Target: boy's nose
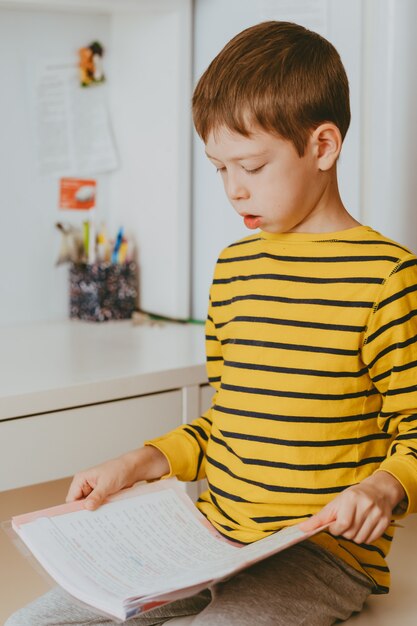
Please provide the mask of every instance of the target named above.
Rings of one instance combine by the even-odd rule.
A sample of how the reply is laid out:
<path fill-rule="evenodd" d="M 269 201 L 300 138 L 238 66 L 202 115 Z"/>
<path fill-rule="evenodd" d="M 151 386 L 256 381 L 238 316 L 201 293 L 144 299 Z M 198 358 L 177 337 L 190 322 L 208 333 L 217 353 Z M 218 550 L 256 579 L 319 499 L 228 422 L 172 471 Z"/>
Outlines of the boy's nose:
<path fill-rule="evenodd" d="M 227 186 L 227 193 L 230 199 L 230 200 L 234 200 L 245 199 L 249 198 L 249 191 L 245 185 L 240 181 L 236 179 L 229 178 Z"/>

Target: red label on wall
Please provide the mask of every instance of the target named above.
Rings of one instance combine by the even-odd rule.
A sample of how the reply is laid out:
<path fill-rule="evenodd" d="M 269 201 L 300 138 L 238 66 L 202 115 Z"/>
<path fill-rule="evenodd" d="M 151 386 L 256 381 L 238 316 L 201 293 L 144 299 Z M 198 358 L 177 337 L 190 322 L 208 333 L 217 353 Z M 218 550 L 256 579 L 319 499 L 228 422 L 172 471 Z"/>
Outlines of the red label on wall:
<path fill-rule="evenodd" d="M 81 210 L 88 210 L 95 207 L 96 185 L 96 180 L 68 178 L 62 178 L 60 181 L 60 196 L 59 205 L 60 209 Z"/>

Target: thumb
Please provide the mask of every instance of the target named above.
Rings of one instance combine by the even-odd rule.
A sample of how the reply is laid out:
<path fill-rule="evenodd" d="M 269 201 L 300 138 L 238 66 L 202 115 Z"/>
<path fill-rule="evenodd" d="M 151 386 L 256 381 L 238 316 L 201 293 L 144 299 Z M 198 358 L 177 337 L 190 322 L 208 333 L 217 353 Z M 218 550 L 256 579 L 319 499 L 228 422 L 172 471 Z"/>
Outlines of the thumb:
<path fill-rule="evenodd" d="M 98 508 L 102 504 L 105 499 L 105 494 L 101 491 L 95 488 L 88 497 L 84 501 L 84 508 L 90 510 L 94 510 Z"/>
<path fill-rule="evenodd" d="M 300 523 L 299 526 L 300 530 L 306 532 L 310 532 L 327 525 L 334 521 L 334 513 L 330 510 L 325 507 L 317 513 L 313 515 L 307 520 Z"/>

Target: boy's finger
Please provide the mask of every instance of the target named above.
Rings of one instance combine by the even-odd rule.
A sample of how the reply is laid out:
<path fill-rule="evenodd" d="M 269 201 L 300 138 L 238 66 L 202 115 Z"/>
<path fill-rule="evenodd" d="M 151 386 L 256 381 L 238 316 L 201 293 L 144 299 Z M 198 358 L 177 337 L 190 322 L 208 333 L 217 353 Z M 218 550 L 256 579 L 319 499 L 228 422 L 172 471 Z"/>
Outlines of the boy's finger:
<path fill-rule="evenodd" d="M 82 499 L 84 496 L 82 485 L 77 481 L 73 480 L 68 491 L 66 498 L 66 502 L 71 502 Z"/>
<path fill-rule="evenodd" d="M 91 510 L 94 510 L 98 508 L 103 502 L 105 498 L 105 494 L 96 489 L 85 499 L 84 504 L 84 508 Z"/>
<path fill-rule="evenodd" d="M 305 532 L 309 532 L 319 527 L 325 523 L 322 519 L 322 517 L 321 512 L 317 514 L 312 516 L 307 520 L 300 523 L 299 526 L 300 529 Z"/>
<path fill-rule="evenodd" d="M 314 515 L 311 516 L 308 520 L 304 521 L 299 524 L 299 528 L 305 532 L 309 532 L 321 527 L 329 524 L 335 520 L 335 516 L 334 511 L 324 508 Z"/>
<path fill-rule="evenodd" d="M 358 524 L 356 520 L 356 508 L 343 506 L 338 510 L 336 515 L 329 527 L 329 532 L 333 535 L 337 536 L 339 535 L 343 535 L 351 529 L 355 529 Z"/>

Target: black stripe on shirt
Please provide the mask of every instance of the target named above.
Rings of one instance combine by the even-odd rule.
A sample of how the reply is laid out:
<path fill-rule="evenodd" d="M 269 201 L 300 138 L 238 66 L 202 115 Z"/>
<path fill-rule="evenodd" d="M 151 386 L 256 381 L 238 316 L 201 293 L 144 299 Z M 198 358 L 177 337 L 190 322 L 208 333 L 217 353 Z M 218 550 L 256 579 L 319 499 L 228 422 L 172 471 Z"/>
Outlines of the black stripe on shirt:
<path fill-rule="evenodd" d="M 412 429 L 413 432 L 411 432 L 400 434 L 395 437 L 395 439 L 398 443 L 398 441 L 413 439 L 417 439 L 417 429 Z"/>
<path fill-rule="evenodd" d="M 225 538 L 233 541 L 244 546 L 244 545 L 248 545 L 253 542 L 250 541 L 246 542 L 237 539 L 232 535 L 224 533 L 219 529 L 219 526 L 224 528 L 226 527 L 222 525 L 217 522 L 213 521 L 212 520 L 212 525 L 215 526 L 217 532 Z M 232 528 L 230 532 L 235 532 Z"/>
<path fill-rule="evenodd" d="M 409 254 L 411 254 L 410 250 L 394 242 L 385 241 L 377 240 L 349 240 L 335 239 L 333 240 L 317 240 L 318 243 L 345 243 L 355 245 L 355 244 L 364 245 L 375 245 L 392 246 L 401 250 Z"/>
<path fill-rule="evenodd" d="M 233 478 L 237 480 L 272 492 L 289 493 L 318 494 L 328 494 L 339 493 L 352 485 L 347 485 L 319 488 L 310 488 L 294 487 L 279 485 L 273 485 L 238 476 L 226 466 L 208 455 L 206 458 L 208 463 Z"/>
<path fill-rule="evenodd" d="M 223 524 L 219 524 L 221 523 L 217 522 L 217 525 L 228 531 L 232 531 L 237 530 L 235 529 L 230 526 Z"/>
<path fill-rule="evenodd" d="M 398 257 L 383 255 L 378 256 L 374 255 L 348 256 L 341 256 L 323 257 L 293 256 L 277 255 L 265 252 L 261 252 L 256 254 L 235 257 L 223 258 L 218 258 L 218 263 L 226 263 L 246 261 L 251 261 L 259 259 L 269 259 L 278 261 L 289 262 L 314 263 L 340 263 L 357 262 L 380 261 L 389 261 L 394 263 L 398 263 Z"/>
<path fill-rule="evenodd" d="M 258 241 L 262 240 L 262 237 L 255 237 L 257 238 L 242 240 L 240 240 L 231 244 L 226 247 L 229 248 L 235 247 L 241 245 L 245 245 L 257 242 Z"/>
<path fill-rule="evenodd" d="M 412 258 L 407 261 L 405 261 L 398 265 L 395 271 L 395 273 L 399 273 L 401 271 L 410 267 L 417 266 L 417 260 L 416 258 Z"/>
<path fill-rule="evenodd" d="M 383 431 L 387 433 L 388 433 L 390 429 L 391 421 L 396 418 L 400 415 L 399 413 L 395 413 L 391 415 L 384 421 L 382 428 Z M 382 417 L 381 414 L 380 417 Z"/>
<path fill-rule="evenodd" d="M 251 520 L 257 523 L 266 523 L 279 522 L 298 519 L 304 519 L 312 516 L 306 514 L 305 515 L 277 516 L 264 516 L 250 517 Z"/>
<path fill-rule="evenodd" d="M 412 368 L 417 367 L 417 360 L 413 361 L 403 365 L 395 365 L 391 368 L 385 372 L 372 378 L 375 383 L 391 375 L 392 373 L 397 372 L 405 371 Z"/>
<path fill-rule="evenodd" d="M 416 335 L 402 342 L 397 342 L 388 346 L 378 353 L 370 363 L 367 365 L 370 370 L 376 363 L 379 359 L 393 351 L 400 348 L 407 347 L 412 344 L 417 342 L 417 335 Z M 366 344 L 366 338 L 365 341 Z"/>
<path fill-rule="evenodd" d="M 417 391 L 417 385 L 413 385 L 411 386 L 400 388 L 392 388 L 388 389 L 386 393 L 382 395 L 387 396 L 398 395 L 400 394 L 409 393 Z"/>
<path fill-rule="evenodd" d="M 417 285 L 411 285 L 385 299 L 380 302 L 376 308 L 377 311 L 389 304 L 401 298 L 410 293 L 417 291 Z"/>
<path fill-rule="evenodd" d="M 199 473 L 205 454 L 200 443 L 196 434 L 192 429 L 188 427 L 184 427 L 184 429 L 189 435 L 193 437 L 198 445 L 199 449 L 199 453 L 197 461 L 197 467 L 195 475 L 192 481 L 196 481 L 198 478 Z"/>
<path fill-rule="evenodd" d="M 221 405 L 216 404 L 211 408 L 223 413 L 245 417 L 261 419 L 266 419 L 276 421 L 298 423 L 331 423 L 358 422 L 377 418 L 380 412 L 375 412 L 345 416 L 328 417 L 318 416 L 291 416 L 265 413 L 261 412 L 249 411 L 241 409 L 234 409 L 229 407 L 225 407 Z"/>
<path fill-rule="evenodd" d="M 356 301 L 336 300 L 324 299 L 292 298 L 281 296 L 272 296 L 256 294 L 247 294 L 243 295 L 235 296 L 227 300 L 217 301 L 212 302 L 212 307 L 218 307 L 227 306 L 236 302 L 248 300 L 284 303 L 293 304 L 301 304 L 327 306 L 349 308 L 373 308 L 374 303 L 370 301 Z"/>
<path fill-rule="evenodd" d="M 353 350 L 329 347 L 315 346 L 275 342 L 257 340 L 245 339 L 231 338 L 221 340 L 221 344 L 224 345 L 231 344 L 258 347 L 300 351 L 349 356 L 357 356 L 360 350 Z"/>
<path fill-rule="evenodd" d="M 192 429 L 194 431 L 200 435 L 200 437 L 206 441 L 208 441 L 208 436 L 206 432 L 205 432 L 203 428 L 195 424 L 186 424 L 188 425 L 184 426 L 184 430 Z"/>
<path fill-rule="evenodd" d="M 360 547 L 362 549 L 369 552 L 374 552 L 378 553 L 384 560 L 386 557 L 386 555 L 381 548 L 373 544 L 369 544 L 361 543 L 359 544 L 343 536 L 337 536 L 337 539 L 344 542 L 349 544 L 353 544 L 356 548 Z"/>
<path fill-rule="evenodd" d="M 329 284 L 382 284 L 385 279 L 374 277 L 344 277 L 336 278 L 330 277 L 326 278 L 320 277 L 311 277 L 303 276 L 266 273 L 268 274 L 237 275 L 226 278 L 219 278 L 213 279 L 213 284 L 228 284 L 239 281 L 262 280 L 271 280 L 286 281 L 298 283 Z"/>
<path fill-rule="evenodd" d="M 239 526 L 238 522 L 232 518 L 229 514 L 227 514 L 219 504 L 217 499 L 214 494 L 215 493 L 210 493 L 210 496 L 213 503 L 218 510 L 224 517 L 230 521 L 236 525 L 234 526 Z"/>
<path fill-rule="evenodd" d="M 362 563 L 361 561 L 361 566 L 365 569 L 373 569 L 384 572 L 389 573 L 390 571 L 388 567 L 387 566 L 371 564 L 369 563 Z"/>
<path fill-rule="evenodd" d="M 320 464 L 294 464 L 276 461 L 243 457 L 236 453 L 224 440 L 220 439 L 214 435 L 211 435 L 211 440 L 227 449 L 229 453 L 239 459 L 243 464 L 247 465 L 288 469 L 294 471 L 319 471 L 336 469 L 357 468 L 369 464 L 376 463 L 380 464 L 385 458 L 385 456 L 365 458 L 357 461 L 351 461 Z"/>
<path fill-rule="evenodd" d="M 341 400 L 345 400 L 355 398 L 368 397 L 379 393 L 376 388 L 370 389 L 367 388 L 361 391 L 341 394 L 329 394 L 313 393 L 289 391 L 285 391 L 273 389 L 267 389 L 234 385 L 229 384 L 222 382 L 220 387 L 224 390 L 236 392 L 279 397 L 303 399 L 310 400 L 332 400 L 336 401 Z"/>
<path fill-rule="evenodd" d="M 366 326 L 360 326 L 346 325 L 323 323 L 286 319 L 252 316 L 245 316 L 239 315 L 225 322 L 215 324 L 216 329 L 218 329 L 235 322 L 261 323 L 279 325 L 288 326 L 299 328 L 307 328 L 323 330 L 330 330 L 348 332 L 353 332 L 362 333 L 366 328 Z"/>
<path fill-rule="evenodd" d="M 371 335 L 366 338 L 366 343 L 368 344 L 374 340 L 377 337 L 383 333 L 387 330 L 393 327 L 404 324 L 404 323 L 409 321 L 414 318 L 417 314 L 417 309 L 414 309 L 405 315 L 399 318 L 392 320 L 381 327 Z"/>
<path fill-rule="evenodd" d="M 385 433 L 374 433 L 358 437 L 333 440 L 320 441 L 306 440 L 287 440 L 279 438 L 275 438 L 228 431 L 220 430 L 222 436 L 226 438 L 243 440 L 278 445 L 293 447 L 329 447 L 336 446 L 357 445 L 361 443 L 365 443 L 371 441 L 384 440 L 391 439 L 391 436 Z"/>
<path fill-rule="evenodd" d="M 247 503 L 252 504 L 247 500 L 241 497 L 231 493 L 225 491 L 213 485 L 213 483 L 207 480 L 207 481 L 210 491 L 220 496 L 225 498 L 236 502 Z"/>
<path fill-rule="evenodd" d="M 283 367 L 279 366 L 264 365 L 224 360 L 225 367 L 226 366 L 235 368 L 246 369 L 253 371 L 263 371 L 275 373 L 281 373 L 312 376 L 338 378 L 348 378 L 352 377 L 354 378 L 361 377 L 369 371 L 366 367 L 358 371 L 333 371 L 315 370 L 296 368 Z"/>

